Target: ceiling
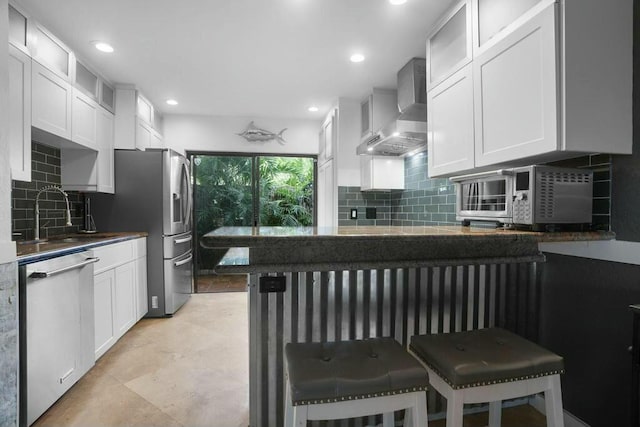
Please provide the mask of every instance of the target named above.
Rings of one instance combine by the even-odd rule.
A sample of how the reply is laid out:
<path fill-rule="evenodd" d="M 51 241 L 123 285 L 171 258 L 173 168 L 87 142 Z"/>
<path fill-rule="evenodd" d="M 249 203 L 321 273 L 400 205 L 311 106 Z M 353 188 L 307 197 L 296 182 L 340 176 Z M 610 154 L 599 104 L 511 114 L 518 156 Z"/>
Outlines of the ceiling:
<path fill-rule="evenodd" d="M 426 36 L 438 18 L 454 0 L 410 0 L 402 6 L 393 6 L 386 0 L 203 0 L 18 0 L 18 4 L 112 82 L 135 84 L 163 113 L 321 119 L 339 96 L 361 99 L 370 93 L 372 87 L 395 88 L 397 71 L 412 57 L 424 57 Z M 90 42 L 97 40 L 108 41 L 116 50 L 111 55 L 98 52 Z M 353 64 L 348 57 L 357 50 L 366 56 L 365 62 Z M 180 105 L 171 107 L 164 103 L 169 97 L 178 100 Z M 309 105 L 316 105 L 320 110 L 314 114 L 307 111 Z"/>

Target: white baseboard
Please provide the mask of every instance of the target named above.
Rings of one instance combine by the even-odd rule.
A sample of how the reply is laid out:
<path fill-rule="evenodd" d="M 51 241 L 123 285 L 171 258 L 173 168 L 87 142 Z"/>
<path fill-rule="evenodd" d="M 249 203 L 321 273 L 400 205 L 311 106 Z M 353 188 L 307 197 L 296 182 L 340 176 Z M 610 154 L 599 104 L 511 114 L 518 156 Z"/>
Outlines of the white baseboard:
<path fill-rule="evenodd" d="M 590 427 L 588 424 L 576 417 L 572 414 L 564 410 L 564 421 L 565 427 Z M 545 401 L 543 395 L 535 395 L 529 399 L 529 404 L 536 409 L 539 413 L 545 414 Z"/>

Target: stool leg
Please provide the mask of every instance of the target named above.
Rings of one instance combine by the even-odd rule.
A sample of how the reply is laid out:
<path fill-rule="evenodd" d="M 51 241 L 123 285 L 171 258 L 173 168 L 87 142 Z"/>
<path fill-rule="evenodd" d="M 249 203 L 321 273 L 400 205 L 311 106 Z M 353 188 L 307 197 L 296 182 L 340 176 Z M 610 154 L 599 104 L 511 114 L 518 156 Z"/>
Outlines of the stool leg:
<path fill-rule="evenodd" d="M 293 427 L 306 427 L 308 418 L 308 405 L 299 405 L 293 407 Z"/>
<path fill-rule="evenodd" d="M 446 427 L 463 427 L 463 403 L 464 401 L 462 392 L 459 390 L 454 390 L 452 394 L 447 397 L 447 412 Z"/>
<path fill-rule="evenodd" d="M 489 402 L 489 427 L 501 427 L 501 418 L 502 402 L 500 401 Z"/>
<path fill-rule="evenodd" d="M 386 412 L 388 413 L 383 413 L 383 427 L 393 427 L 395 422 L 394 417 L 394 412 Z"/>
<path fill-rule="evenodd" d="M 547 423 L 547 427 L 564 427 L 564 421 L 561 390 L 560 375 L 554 375 L 549 378 L 549 388 L 545 392 L 545 408 Z"/>
<path fill-rule="evenodd" d="M 413 423 L 410 427 L 427 427 L 428 425 L 427 409 L 426 392 L 414 392 L 415 402 L 413 407 L 410 412 L 412 413 L 413 417 Z"/>
<path fill-rule="evenodd" d="M 292 427 L 293 425 L 293 407 L 290 393 L 290 389 L 288 381 L 287 382 L 286 386 L 285 399 L 285 427 Z"/>

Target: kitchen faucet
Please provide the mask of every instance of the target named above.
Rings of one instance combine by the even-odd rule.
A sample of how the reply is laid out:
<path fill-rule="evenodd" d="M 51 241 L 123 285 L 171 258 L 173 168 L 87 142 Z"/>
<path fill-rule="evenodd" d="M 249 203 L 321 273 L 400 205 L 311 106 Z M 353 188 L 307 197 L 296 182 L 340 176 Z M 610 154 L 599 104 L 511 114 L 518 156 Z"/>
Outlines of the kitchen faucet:
<path fill-rule="evenodd" d="M 52 185 L 43 187 L 38 193 L 36 197 L 35 204 L 35 235 L 34 240 L 40 240 L 39 211 L 39 199 L 42 193 L 49 191 L 57 191 L 61 193 L 64 197 L 66 205 L 66 215 L 67 219 L 66 226 L 72 226 L 70 209 L 68 197 L 67 193 L 57 186 Z"/>

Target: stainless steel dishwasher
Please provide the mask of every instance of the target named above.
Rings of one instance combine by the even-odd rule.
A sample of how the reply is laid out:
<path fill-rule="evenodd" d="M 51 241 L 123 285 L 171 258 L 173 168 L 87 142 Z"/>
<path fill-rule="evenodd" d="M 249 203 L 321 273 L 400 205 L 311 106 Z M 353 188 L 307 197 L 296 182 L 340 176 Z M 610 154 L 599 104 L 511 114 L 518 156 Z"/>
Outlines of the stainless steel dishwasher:
<path fill-rule="evenodd" d="M 90 250 L 25 265 L 21 275 L 25 282 L 24 299 L 20 306 L 24 312 L 21 316 L 21 346 L 20 350 L 21 368 L 21 398 L 26 400 L 21 405 L 21 425 L 30 425 L 94 365 L 94 304 L 93 265 L 97 260 Z"/>

